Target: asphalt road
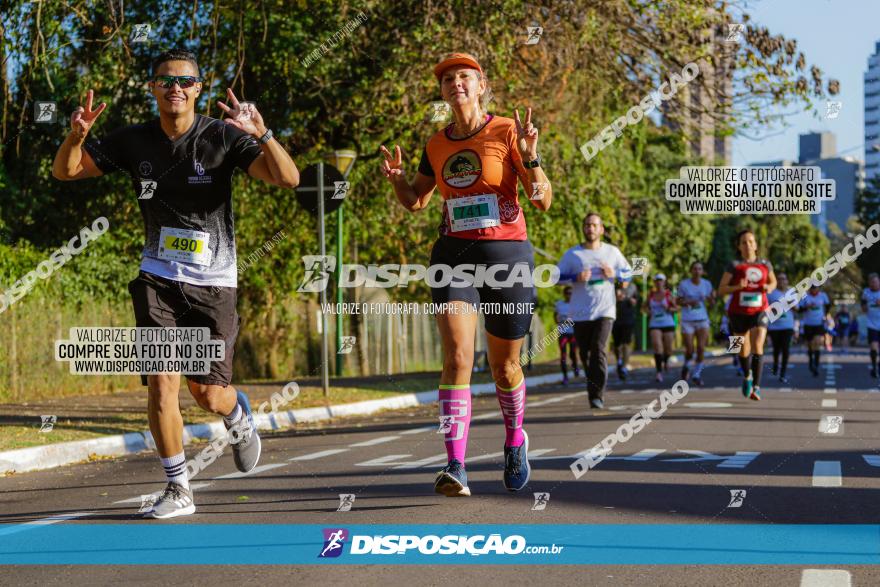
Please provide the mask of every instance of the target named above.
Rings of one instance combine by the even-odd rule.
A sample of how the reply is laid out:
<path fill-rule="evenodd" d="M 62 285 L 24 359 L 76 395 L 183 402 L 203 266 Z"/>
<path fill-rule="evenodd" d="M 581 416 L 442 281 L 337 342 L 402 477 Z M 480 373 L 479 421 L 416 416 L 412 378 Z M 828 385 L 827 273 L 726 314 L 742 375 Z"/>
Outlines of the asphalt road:
<path fill-rule="evenodd" d="M 434 406 L 342 421 L 330 425 L 264 436 L 262 464 L 248 476 L 237 474 L 229 454 L 223 456 L 194 479 L 197 514 L 167 521 L 142 520 L 137 512 L 144 497 L 165 485 L 156 455 L 147 453 L 2 478 L 0 487 L 0 545 L 30 531 L 22 523 L 172 525 L 203 524 L 311 524 L 332 525 L 385 524 L 766 524 L 877 524 L 880 478 L 880 389 L 868 372 L 865 349 L 852 354 L 824 354 L 820 378 L 810 376 L 802 352 L 793 356 L 789 385 L 783 386 L 765 369 L 762 402 L 747 401 L 739 394 L 739 381 L 728 358 L 711 359 L 702 388 L 693 387 L 686 396 L 578 481 L 569 468 L 576 455 L 593 446 L 676 380 L 677 368 L 671 366 L 665 384 L 654 384 L 652 371 L 640 370 L 626 383 L 611 375 L 605 410 L 588 411 L 581 378 L 566 387 L 552 385 L 530 390 L 525 422 L 530 438 L 531 482 L 526 490 L 512 495 L 502 487 L 503 426 L 494 396 L 475 399 L 467 461 L 472 498 L 448 499 L 433 493 L 433 477 L 446 460 Z M 73 565 L 4 567 L 0 584 L 101 584 L 169 582 L 195 584 L 230 580 L 276 584 L 304 581 L 367 584 L 446 584 L 450 581 L 499 585 L 527 579 L 549 584 L 626 585 L 867 585 L 880 583 L 880 571 L 870 565 L 789 565 L 782 556 L 779 565 L 671 565 L 361 566 L 83 566 Z M 350 511 L 338 511 L 341 493 L 356 496 Z M 545 509 L 535 511 L 535 493 L 550 493 Z M 815 547 L 834 549 L 834 538 Z M 188 458 L 204 447 L 188 447 Z"/>

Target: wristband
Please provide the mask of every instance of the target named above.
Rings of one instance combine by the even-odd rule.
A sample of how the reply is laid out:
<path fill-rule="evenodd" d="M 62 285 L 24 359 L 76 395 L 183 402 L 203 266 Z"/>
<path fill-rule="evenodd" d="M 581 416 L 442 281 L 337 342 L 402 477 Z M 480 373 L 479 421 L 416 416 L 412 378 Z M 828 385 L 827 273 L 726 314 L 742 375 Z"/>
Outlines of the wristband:
<path fill-rule="evenodd" d="M 261 144 L 265 144 L 270 140 L 273 138 L 273 133 L 271 129 L 267 129 L 266 133 L 259 138 L 258 141 Z"/>

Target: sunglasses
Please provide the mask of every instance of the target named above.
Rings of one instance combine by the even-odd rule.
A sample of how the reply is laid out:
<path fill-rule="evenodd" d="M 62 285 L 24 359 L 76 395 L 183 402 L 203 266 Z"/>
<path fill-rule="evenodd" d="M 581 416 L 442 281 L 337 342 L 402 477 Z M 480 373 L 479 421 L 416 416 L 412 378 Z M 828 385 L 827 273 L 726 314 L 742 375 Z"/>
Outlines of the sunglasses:
<path fill-rule="evenodd" d="M 165 75 L 161 76 L 156 76 L 151 80 L 160 87 L 166 89 L 172 88 L 175 83 L 182 89 L 186 89 L 191 87 L 198 83 L 202 82 L 203 78 L 196 76 L 172 76 Z"/>

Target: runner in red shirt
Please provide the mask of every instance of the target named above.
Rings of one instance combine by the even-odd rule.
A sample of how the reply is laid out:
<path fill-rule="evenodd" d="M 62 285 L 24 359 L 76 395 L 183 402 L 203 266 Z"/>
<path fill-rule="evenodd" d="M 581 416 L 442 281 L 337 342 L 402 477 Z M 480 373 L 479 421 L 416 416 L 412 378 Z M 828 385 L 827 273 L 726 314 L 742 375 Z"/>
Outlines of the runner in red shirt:
<path fill-rule="evenodd" d="M 553 194 L 537 153 L 538 129 L 531 123 L 532 109 L 528 108 L 523 122 L 517 110 L 513 119 L 488 114 L 482 102 L 488 97 L 488 83 L 480 65 L 473 56 L 457 52 L 443 59 L 434 69 L 443 98 L 450 106 L 455 122 L 433 136 L 428 142 L 412 184 L 405 177 L 400 146 L 396 146 L 393 155 L 383 146 L 382 172 L 393 185 L 398 201 L 412 213 L 426 208 L 436 188 L 443 199 L 440 235 L 432 250 L 430 276 L 441 269 L 468 264 L 487 266 L 486 274 L 498 281 L 517 281 L 497 288 L 474 280 L 432 283 L 432 300 L 448 309 L 436 315 L 445 353 L 439 391 L 440 408 L 449 463 L 437 476 L 434 491 L 449 496 L 470 495 L 464 464 L 471 410 L 470 387 L 478 315 L 474 308 L 480 303 L 502 308 L 484 310 L 489 360 L 506 430 L 504 486 L 513 492 L 524 488 L 531 474 L 527 458 L 528 438 L 522 428 L 525 400 L 525 383 L 519 360 L 523 339 L 529 330 L 536 296 L 533 283 L 511 278 L 527 273 L 530 279 L 534 268 L 533 251 L 527 237 L 524 213 L 519 204 L 518 182 L 523 184 L 532 204 L 542 212 L 549 208 Z"/>
<path fill-rule="evenodd" d="M 744 372 L 742 390 L 743 396 L 756 401 L 761 400 L 760 391 L 763 357 L 763 350 L 769 319 L 765 311 L 768 307 L 767 292 L 772 291 L 776 288 L 777 282 L 772 266 L 768 260 L 757 257 L 758 245 L 754 234 L 750 229 L 738 232 L 735 242 L 739 257 L 728 265 L 721 279 L 718 292 L 721 297 L 732 294 L 731 302 L 728 309 L 730 333 L 736 336 L 743 336 L 743 341 L 739 354 L 741 367 Z"/>

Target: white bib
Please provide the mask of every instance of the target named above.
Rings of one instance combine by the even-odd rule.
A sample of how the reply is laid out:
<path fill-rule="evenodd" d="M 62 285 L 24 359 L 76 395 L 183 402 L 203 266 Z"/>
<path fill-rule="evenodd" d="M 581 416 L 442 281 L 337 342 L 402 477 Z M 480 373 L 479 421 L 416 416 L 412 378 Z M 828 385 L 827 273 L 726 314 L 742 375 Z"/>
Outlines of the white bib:
<path fill-rule="evenodd" d="M 159 259 L 188 263 L 204 266 L 211 266 L 211 252 L 209 246 L 210 234 L 205 232 L 176 228 L 162 227 L 160 233 L 160 240 L 158 252 Z"/>
<path fill-rule="evenodd" d="M 761 292 L 742 292 L 742 290 L 739 294 L 739 303 L 741 307 L 761 307 L 763 299 Z"/>
<path fill-rule="evenodd" d="M 446 200 L 451 232 L 456 232 L 468 230 L 498 226 L 500 222 L 498 199 L 496 194 L 481 194 L 472 196 L 453 198 Z"/>

